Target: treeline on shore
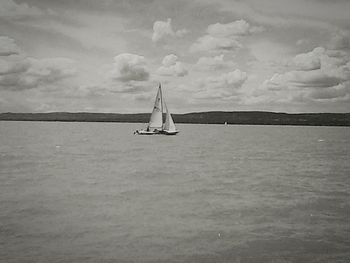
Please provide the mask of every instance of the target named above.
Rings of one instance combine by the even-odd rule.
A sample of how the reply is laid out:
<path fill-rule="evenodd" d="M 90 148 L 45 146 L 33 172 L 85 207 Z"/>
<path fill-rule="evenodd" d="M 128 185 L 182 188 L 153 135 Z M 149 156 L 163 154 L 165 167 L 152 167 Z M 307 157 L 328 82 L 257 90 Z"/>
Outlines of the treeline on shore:
<path fill-rule="evenodd" d="M 175 123 L 213 124 L 226 124 L 275 125 L 288 125 L 323 126 L 350 126 L 350 113 L 301 113 L 297 114 L 270 112 L 252 111 L 237 111 L 233 112 L 214 111 L 210 112 L 201 112 L 181 114 L 172 114 Z M 118 122 L 141 123 L 147 123 L 150 117 L 150 113 L 125 114 L 109 113 L 96 113 L 80 112 L 76 113 L 62 112 L 53 112 L 51 113 L 0 113 L 0 120 L 5 121 L 55 121 L 78 122 Z"/>

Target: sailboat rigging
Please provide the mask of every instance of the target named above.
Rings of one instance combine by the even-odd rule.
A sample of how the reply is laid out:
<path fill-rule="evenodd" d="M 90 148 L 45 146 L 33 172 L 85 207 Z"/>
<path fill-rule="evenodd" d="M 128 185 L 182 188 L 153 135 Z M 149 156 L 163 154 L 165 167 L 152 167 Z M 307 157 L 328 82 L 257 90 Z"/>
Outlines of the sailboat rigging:
<path fill-rule="evenodd" d="M 153 108 L 149 123 L 148 124 L 146 129 L 138 130 L 135 131 L 134 134 L 143 135 L 156 135 L 160 134 L 167 135 L 175 135 L 179 132 L 176 128 L 175 124 L 172 118 L 170 111 L 169 111 L 162 94 L 161 83 L 159 86 Z M 165 121 L 163 124 L 163 118 L 164 108 L 165 110 Z"/>

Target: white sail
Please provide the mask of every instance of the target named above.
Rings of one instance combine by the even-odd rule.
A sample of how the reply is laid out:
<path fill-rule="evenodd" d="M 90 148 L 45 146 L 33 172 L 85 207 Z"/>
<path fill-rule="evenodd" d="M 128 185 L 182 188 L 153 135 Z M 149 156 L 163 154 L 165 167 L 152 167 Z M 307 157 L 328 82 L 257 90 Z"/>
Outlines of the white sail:
<path fill-rule="evenodd" d="M 164 130 L 170 132 L 175 132 L 176 130 L 176 128 L 170 113 L 168 110 L 167 106 L 166 105 L 164 101 L 164 105 L 166 110 L 166 120 L 164 126 Z"/>
<path fill-rule="evenodd" d="M 150 128 L 162 128 L 163 123 L 162 110 L 162 99 L 161 86 L 159 86 L 153 109 L 150 120 L 149 125 Z"/>

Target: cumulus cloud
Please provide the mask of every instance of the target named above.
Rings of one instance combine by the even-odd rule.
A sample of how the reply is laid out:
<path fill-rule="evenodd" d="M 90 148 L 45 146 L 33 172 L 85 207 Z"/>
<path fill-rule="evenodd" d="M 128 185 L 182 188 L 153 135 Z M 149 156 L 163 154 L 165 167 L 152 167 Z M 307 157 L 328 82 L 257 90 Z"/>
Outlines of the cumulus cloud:
<path fill-rule="evenodd" d="M 309 71 L 292 71 L 282 74 L 276 74 L 271 78 L 269 82 L 272 86 L 288 87 L 297 87 L 312 88 L 316 88 L 331 87 L 339 84 L 340 80 L 337 77 L 322 70 L 313 70 Z"/>
<path fill-rule="evenodd" d="M 333 50 L 336 50 L 350 48 L 350 40 L 349 35 L 344 32 L 340 31 L 339 31 L 335 33 L 334 33 L 329 43 L 328 47 Z"/>
<path fill-rule="evenodd" d="M 196 65 L 197 68 L 205 70 L 217 70 L 234 67 L 235 65 L 236 64 L 231 61 L 225 61 L 224 59 L 224 55 L 222 54 L 217 56 L 211 57 L 200 57 L 197 62 Z"/>
<path fill-rule="evenodd" d="M 254 33 L 261 32 L 264 30 L 263 27 L 260 27 L 252 26 L 247 22 L 244 20 L 238 20 L 233 22 L 225 24 L 218 23 L 209 25 L 207 31 L 209 35 L 220 37 L 242 36 L 248 35 Z"/>
<path fill-rule="evenodd" d="M 175 33 L 176 36 L 180 38 L 184 37 L 185 35 L 189 33 L 189 30 L 185 29 L 179 29 L 181 30 L 177 30 Z"/>
<path fill-rule="evenodd" d="M 165 56 L 162 62 L 162 66 L 158 68 L 157 72 L 159 75 L 172 76 L 184 76 L 188 74 L 188 72 L 183 65 L 183 63 L 179 62 L 177 56 L 173 54 L 172 54 Z"/>
<path fill-rule="evenodd" d="M 6 56 L 1 57 L 0 55 L 0 76 L 5 75 L 12 74 L 16 74 L 27 71 L 30 66 L 30 64 L 29 59 L 22 56 Z"/>
<path fill-rule="evenodd" d="M 350 85 L 348 85 L 340 84 L 335 86 L 322 89 L 312 89 L 307 95 L 307 97 L 316 100 L 333 100 L 333 99 L 337 100 L 341 100 L 350 99 Z"/>
<path fill-rule="evenodd" d="M 276 74 L 270 79 L 265 82 L 263 86 L 270 90 L 284 92 L 294 90 L 294 94 L 293 99 L 310 99 L 314 100 L 337 99 L 342 100 L 346 97 L 350 97 L 350 54 L 347 53 L 341 50 L 329 50 L 322 47 L 318 47 L 311 51 L 311 52 L 299 54 L 293 59 L 293 62 L 295 69 L 280 74 Z"/>
<path fill-rule="evenodd" d="M 248 78 L 247 73 L 237 69 L 234 71 L 222 74 L 216 77 L 210 77 L 200 81 L 199 84 L 199 92 L 195 96 L 195 98 L 200 99 L 229 99 L 233 97 L 238 95 L 239 90 Z"/>
<path fill-rule="evenodd" d="M 152 41 L 155 42 L 160 42 L 164 40 L 168 37 L 182 37 L 189 32 L 188 31 L 187 29 L 182 29 L 178 30 L 175 32 L 172 27 L 170 18 L 168 18 L 167 21 L 158 21 L 154 22 L 153 29 Z"/>
<path fill-rule="evenodd" d="M 75 68 L 75 63 L 73 60 L 66 58 L 52 58 L 38 59 L 25 56 L 20 50 L 13 39 L 6 37 L 0 37 L 0 42 L 5 44 L 0 49 L 0 88 L 10 90 L 16 91 L 35 88 L 45 87 L 72 76 L 76 73 Z"/>
<path fill-rule="evenodd" d="M 318 49 L 314 49 L 312 52 L 307 53 L 297 54 L 293 60 L 293 61 L 297 68 L 301 70 L 311 70 L 320 69 L 321 67 L 321 65 L 320 54 L 324 53 L 324 49 L 320 48 L 316 48 Z"/>
<path fill-rule="evenodd" d="M 18 56 L 20 57 L 10 59 L 0 58 L 0 88 L 16 91 L 35 88 L 45 87 L 72 76 L 76 73 L 75 68 L 74 61 L 66 58 L 54 58 L 38 59 Z"/>
<path fill-rule="evenodd" d="M 0 56 L 7 56 L 15 54 L 18 54 L 20 51 L 19 47 L 17 45 L 13 39 L 6 36 L 0 36 Z"/>
<path fill-rule="evenodd" d="M 263 27 L 258 27 L 252 26 L 244 20 L 238 20 L 233 22 L 225 24 L 218 23 L 209 25 L 207 29 L 207 34 L 197 39 L 195 43 L 191 45 L 190 50 L 191 52 L 212 51 L 223 51 L 234 50 L 242 47 L 242 44 L 237 40 L 240 38 L 247 35 L 263 31 Z"/>
<path fill-rule="evenodd" d="M 237 40 L 223 37 L 215 37 L 210 35 L 206 35 L 197 39 L 195 43 L 191 45 L 190 50 L 190 52 L 212 51 L 225 51 L 234 50 L 242 47 L 242 44 L 238 41 Z"/>
<path fill-rule="evenodd" d="M 308 39 L 300 39 L 296 41 L 296 45 L 301 46 L 306 45 L 310 43 L 310 40 Z"/>
<path fill-rule="evenodd" d="M 3 0 L 1 1 L 0 2 L 0 17 L 5 18 L 10 18 L 14 19 L 23 17 L 28 16 L 36 16 L 44 13 L 43 12 L 43 11 L 37 8 L 24 3 L 17 4 L 15 1 L 11 0 Z"/>
<path fill-rule="evenodd" d="M 112 79 L 118 80 L 122 82 L 137 81 L 144 81 L 149 79 L 149 73 L 146 68 L 146 62 L 144 57 L 134 54 L 127 53 L 123 53 L 118 55 L 114 57 L 114 63 L 113 68 L 111 72 Z"/>

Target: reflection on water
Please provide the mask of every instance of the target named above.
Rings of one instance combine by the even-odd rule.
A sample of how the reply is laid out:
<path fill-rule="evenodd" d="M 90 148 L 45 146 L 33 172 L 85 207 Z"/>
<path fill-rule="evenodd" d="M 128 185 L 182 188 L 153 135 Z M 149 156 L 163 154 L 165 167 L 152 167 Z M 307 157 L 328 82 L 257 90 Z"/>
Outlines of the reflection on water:
<path fill-rule="evenodd" d="M 0 262 L 265 262 L 346 262 L 350 260 L 350 180 L 349 176 L 350 166 L 350 134 L 348 128 L 323 127 L 180 125 L 181 134 L 174 136 L 136 136 L 131 134 L 140 124 L 89 123 L 0 122 L 0 244 Z"/>

